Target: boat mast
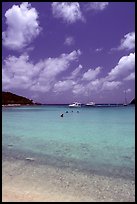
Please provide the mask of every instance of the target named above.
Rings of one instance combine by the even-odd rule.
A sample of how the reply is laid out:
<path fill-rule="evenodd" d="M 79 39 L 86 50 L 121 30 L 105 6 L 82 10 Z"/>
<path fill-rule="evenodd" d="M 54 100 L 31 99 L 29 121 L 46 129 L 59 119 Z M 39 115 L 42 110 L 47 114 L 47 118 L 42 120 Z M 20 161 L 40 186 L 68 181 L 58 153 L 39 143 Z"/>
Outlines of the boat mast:
<path fill-rule="evenodd" d="M 126 94 L 126 90 L 124 91 L 125 95 L 125 105 L 127 105 L 127 99 Z"/>

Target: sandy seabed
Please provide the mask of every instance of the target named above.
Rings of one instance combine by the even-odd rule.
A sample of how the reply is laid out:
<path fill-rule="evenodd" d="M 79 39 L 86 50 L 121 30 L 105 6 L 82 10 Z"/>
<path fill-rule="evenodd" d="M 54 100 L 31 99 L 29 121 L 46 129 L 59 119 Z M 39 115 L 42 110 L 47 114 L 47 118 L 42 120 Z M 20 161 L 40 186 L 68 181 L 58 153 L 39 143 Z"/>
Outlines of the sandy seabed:
<path fill-rule="evenodd" d="M 124 180 L 126 179 L 108 177 L 84 173 L 80 172 L 76 169 L 72 170 L 68 168 L 63 169 L 50 166 L 46 165 L 37 165 L 34 161 L 26 160 L 19 160 L 14 159 L 10 160 L 2 160 L 2 201 L 5 202 L 37 201 L 42 202 L 57 202 L 61 201 L 68 202 L 79 202 L 77 201 L 84 202 L 115 202 L 135 202 L 135 182 L 131 180 Z"/>

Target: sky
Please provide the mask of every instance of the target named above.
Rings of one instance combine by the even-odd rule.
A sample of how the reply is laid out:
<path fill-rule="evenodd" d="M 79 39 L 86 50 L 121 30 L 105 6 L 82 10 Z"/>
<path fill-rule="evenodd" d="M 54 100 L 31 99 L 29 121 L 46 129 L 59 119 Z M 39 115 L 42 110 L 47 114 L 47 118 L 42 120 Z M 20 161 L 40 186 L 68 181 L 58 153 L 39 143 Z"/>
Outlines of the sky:
<path fill-rule="evenodd" d="M 135 2 L 2 2 L 2 90 L 11 92 L 31 99 L 36 102 L 47 104 L 68 104 L 77 101 L 82 103 L 86 103 L 92 101 L 96 103 L 124 103 L 125 99 L 125 92 L 129 103 L 135 96 Z"/>

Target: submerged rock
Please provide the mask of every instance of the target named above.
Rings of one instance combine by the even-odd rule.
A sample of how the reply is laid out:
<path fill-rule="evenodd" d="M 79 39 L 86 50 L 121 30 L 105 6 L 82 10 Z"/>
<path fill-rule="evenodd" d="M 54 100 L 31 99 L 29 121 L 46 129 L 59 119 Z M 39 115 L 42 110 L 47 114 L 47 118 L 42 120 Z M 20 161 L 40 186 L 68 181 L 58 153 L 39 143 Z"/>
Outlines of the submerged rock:
<path fill-rule="evenodd" d="M 25 158 L 25 159 L 30 161 L 34 161 L 36 159 L 29 157 Z"/>
<path fill-rule="evenodd" d="M 8 144 L 9 147 L 12 147 L 14 145 L 12 144 Z"/>

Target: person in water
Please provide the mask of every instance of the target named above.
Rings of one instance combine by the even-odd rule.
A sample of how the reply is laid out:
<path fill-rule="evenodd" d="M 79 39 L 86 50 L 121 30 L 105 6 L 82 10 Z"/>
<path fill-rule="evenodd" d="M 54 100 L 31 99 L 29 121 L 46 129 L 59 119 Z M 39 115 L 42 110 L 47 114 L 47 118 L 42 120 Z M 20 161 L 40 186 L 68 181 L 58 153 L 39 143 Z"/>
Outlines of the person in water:
<path fill-rule="evenodd" d="M 63 113 L 59 116 L 62 117 L 64 116 Z"/>

